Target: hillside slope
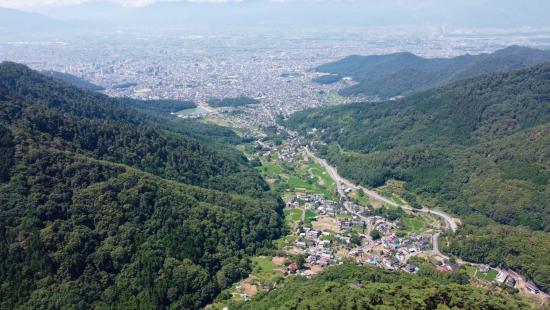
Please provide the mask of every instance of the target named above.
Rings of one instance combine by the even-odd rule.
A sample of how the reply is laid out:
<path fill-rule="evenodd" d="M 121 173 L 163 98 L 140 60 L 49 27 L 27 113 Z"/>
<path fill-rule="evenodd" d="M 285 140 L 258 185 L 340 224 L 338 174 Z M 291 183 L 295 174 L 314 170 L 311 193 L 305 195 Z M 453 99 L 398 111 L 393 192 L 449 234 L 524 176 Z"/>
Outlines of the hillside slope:
<path fill-rule="evenodd" d="M 387 98 L 400 95 L 408 95 L 412 93 L 438 87 L 453 82 L 487 73 L 507 70 L 524 68 L 530 65 L 542 63 L 550 60 L 550 51 L 544 51 L 526 47 L 512 46 L 490 54 L 472 55 L 467 55 L 451 58 L 435 58 L 431 59 L 419 57 L 410 53 L 399 53 L 387 55 L 363 56 L 351 56 L 335 62 L 319 66 L 316 71 L 329 73 L 333 75 L 321 77 L 316 81 L 323 83 L 337 82 L 339 77 L 351 76 L 358 84 L 342 90 L 341 95 L 354 95 L 358 94 L 377 95 L 383 98 Z"/>
<path fill-rule="evenodd" d="M 170 306 L 177 308 L 197 309 L 210 302 L 219 291 L 244 276 L 251 269 L 247 258 L 282 234 L 282 204 L 246 160 L 232 147 L 219 138 L 214 142 L 183 134 L 185 127 L 175 126 L 174 130 L 157 123 L 158 119 L 129 109 L 118 101 L 99 94 L 79 89 L 49 78 L 18 64 L 2 63 L 0 70 L 0 209 L 0 308 L 88 308 L 114 306 L 120 308 L 159 308 Z M 222 130 L 219 137 L 230 135 Z"/>
<path fill-rule="evenodd" d="M 101 91 L 105 89 L 101 86 L 94 84 L 76 76 L 71 74 L 55 71 L 42 71 L 41 73 L 55 79 L 61 80 L 72 85 L 85 89 L 93 91 Z"/>
<path fill-rule="evenodd" d="M 301 277 L 292 278 L 280 288 L 259 296 L 246 303 L 236 305 L 236 309 L 324 309 L 328 310 L 347 309 L 470 309 L 531 309 L 529 305 L 524 302 L 496 292 L 465 285 L 460 279 L 444 278 L 437 275 L 416 275 L 392 272 L 345 264 L 340 266 L 332 267 L 312 279 Z"/>
<path fill-rule="evenodd" d="M 491 232 L 507 245 L 507 250 L 495 256 L 497 249 L 489 247 L 475 260 L 510 266 L 525 272 L 547 290 L 550 288 L 550 260 L 544 257 L 545 246 L 550 240 L 549 233 L 533 234 L 532 242 L 522 243 L 506 229 L 497 229 L 497 225 L 526 226 L 533 230 L 550 231 L 550 150 L 550 62 L 522 70 L 486 75 L 414 95 L 402 100 L 372 104 L 364 103 L 299 112 L 292 116 L 287 124 L 305 134 L 312 128 L 317 128 L 317 137 L 328 144 L 318 150 L 323 156 L 336 165 L 341 174 L 359 183 L 373 187 L 382 186 L 389 178 L 405 181 L 405 197 L 413 204 L 417 199 L 426 206 L 447 209 L 461 216 L 466 224 L 473 224 L 481 235 Z M 460 233 L 475 238 L 475 230 L 466 228 Z M 461 254 L 460 244 L 452 249 L 457 254 Z"/>

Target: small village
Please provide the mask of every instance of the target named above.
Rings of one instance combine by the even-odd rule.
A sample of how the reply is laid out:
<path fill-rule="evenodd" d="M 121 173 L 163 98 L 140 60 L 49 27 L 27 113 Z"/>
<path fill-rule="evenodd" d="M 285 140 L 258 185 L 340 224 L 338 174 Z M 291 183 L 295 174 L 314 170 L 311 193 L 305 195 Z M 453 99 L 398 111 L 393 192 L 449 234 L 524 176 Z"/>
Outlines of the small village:
<path fill-rule="evenodd" d="M 323 168 L 322 172 L 312 162 L 304 150 L 304 139 L 295 133 L 286 131 L 284 143 L 271 141 L 265 136 L 254 143 L 254 150 L 262 161 L 266 178 L 273 187 L 282 192 L 286 204 L 285 213 L 290 232 L 278 245 L 279 255 L 272 257 L 260 257 L 256 263 L 271 272 L 268 282 L 252 275 L 236 287 L 236 297 L 242 300 L 247 300 L 261 291 L 265 292 L 274 288 L 281 277 L 294 276 L 312 277 L 329 267 L 347 262 L 353 262 L 359 266 L 411 273 L 417 273 L 423 268 L 430 268 L 443 273 L 450 273 L 465 269 L 472 280 L 480 286 L 518 289 L 528 294 L 537 295 L 543 294 L 537 287 L 515 272 L 481 264 L 468 263 L 450 258 L 440 253 L 438 248 L 433 247 L 444 227 L 442 221 L 437 217 L 395 208 L 367 199 L 358 190 L 334 181 Z M 278 168 L 290 164 L 295 166 L 306 165 L 306 168 L 300 168 L 290 171 Z M 302 174 L 285 176 L 289 173 Z"/>

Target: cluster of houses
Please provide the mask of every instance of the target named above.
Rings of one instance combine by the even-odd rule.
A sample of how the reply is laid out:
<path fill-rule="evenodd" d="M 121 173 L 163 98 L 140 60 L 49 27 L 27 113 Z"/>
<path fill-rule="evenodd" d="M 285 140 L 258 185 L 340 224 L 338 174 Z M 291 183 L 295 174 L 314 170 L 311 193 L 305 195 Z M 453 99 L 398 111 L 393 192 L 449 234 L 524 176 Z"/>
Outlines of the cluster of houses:
<path fill-rule="evenodd" d="M 303 205 L 303 208 L 307 210 L 314 210 L 320 214 L 329 216 L 334 217 L 341 213 L 343 209 L 337 202 L 325 199 L 323 195 L 305 194 L 297 194 L 289 199 L 287 203 L 287 208 L 297 208 Z"/>
<path fill-rule="evenodd" d="M 300 136 L 296 136 L 290 135 L 289 139 L 288 140 L 288 144 L 284 145 L 279 151 L 279 160 L 284 161 L 293 162 L 301 156 L 301 152 L 299 150 L 303 142 L 303 140 Z"/>
<path fill-rule="evenodd" d="M 347 231 L 351 230 L 355 226 L 363 229 L 367 228 L 368 223 L 365 221 L 355 216 L 350 219 L 342 220 L 338 221 L 339 229 L 343 231 Z"/>
<path fill-rule="evenodd" d="M 304 232 L 299 234 L 299 239 L 294 242 L 295 246 L 299 249 L 301 249 L 306 258 L 306 263 L 310 266 L 317 265 L 321 267 L 325 267 L 333 265 L 342 260 L 339 256 L 335 255 L 333 245 L 331 241 L 323 238 L 323 236 L 329 236 L 330 233 L 308 228 L 304 228 Z"/>
<path fill-rule="evenodd" d="M 335 243 L 322 238 L 331 234 L 330 233 L 307 228 L 300 234 L 298 239 L 294 242 L 294 246 L 307 256 L 306 263 L 323 267 L 337 264 L 340 260 L 334 253 L 342 248 L 337 245 L 342 245 L 349 249 L 350 241 L 350 232 L 357 228 L 363 240 L 363 244 L 349 250 L 346 256 L 355 258 L 358 264 L 363 265 L 379 266 L 390 270 L 399 269 L 409 272 L 416 272 L 419 268 L 407 263 L 408 259 L 416 254 L 430 249 L 432 236 L 431 234 L 410 233 L 406 238 L 397 237 L 395 231 L 400 225 L 399 220 L 393 222 L 381 216 L 368 216 L 368 209 L 349 201 L 336 202 L 325 199 L 322 195 L 295 195 L 288 200 L 287 207 L 292 208 L 302 207 L 306 209 L 313 210 L 318 214 L 336 217 L 341 214 L 349 214 L 350 209 L 355 212 L 349 217 L 338 219 L 338 228 L 343 233 L 334 235 Z M 370 225 L 381 233 L 381 239 L 372 241 L 364 233 Z"/>
<path fill-rule="evenodd" d="M 293 162 L 301 157 L 302 153 L 299 151 L 303 142 L 303 138 L 295 133 L 291 132 L 287 132 L 289 136 L 285 144 L 279 145 L 274 144 L 276 143 L 265 141 L 267 142 L 263 142 L 259 140 L 256 143 L 256 148 L 263 151 L 262 156 L 269 157 L 272 153 L 277 152 L 278 154 L 278 160 L 284 162 Z"/>

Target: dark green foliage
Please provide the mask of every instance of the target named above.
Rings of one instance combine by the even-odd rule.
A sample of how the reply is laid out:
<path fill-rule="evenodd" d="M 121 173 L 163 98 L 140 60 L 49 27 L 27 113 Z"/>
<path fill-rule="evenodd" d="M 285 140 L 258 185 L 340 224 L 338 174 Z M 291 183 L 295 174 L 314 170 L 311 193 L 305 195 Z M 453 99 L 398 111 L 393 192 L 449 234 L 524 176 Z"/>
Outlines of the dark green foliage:
<path fill-rule="evenodd" d="M 341 80 L 343 78 L 339 75 L 333 74 L 327 74 L 329 75 L 325 75 L 315 78 L 314 81 L 321 84 L 332 84 L 337 82 Z"/>
<path fill-rule="evenodd" d="M 378 56 L 351 56 L 339 61 L 320 66 L 315 70 L 333 74 L 321 77 L 315 81 L 322 83 L 331 83 L 344 76 L 350 76 L 359 83 L 341 91 L 342 95 L 353 95 L 361 93 L 369 95 L 376 95 L 387 98 L 399 95 L 407 95 L 415 92 L 437 87 L 453 82 L 487 73 L 511 69 L 519 69 L 535 64 L 550 61 L 550 52 L 533 49 L 525 47 L 513 46 L 491 54 L 467 55 L 446 59 L 439 58 L 433 59 L 422 58 L 409 53 L 401 53 Z"/>
<path fill-rule="evenodd" d="M 9 130 L 6 128 L 0 125 L 0 182 L 4 182 L 8 180 L 10 173 L 10 169 L 13 164 L 14 147 L 13 138 Z"/>
<path fill-rule="evenodd" d="M 533 184 L 540 185 L 547 185 L 550 177 L 550 171 L 546 171 L 541 169 L 536 164 L 524 162 L 507 160 L 502 160 L 497 163 L 499 168 L 503 174 L 503 178 L 509 180 L 514 180 L 512 179 L 528 181 Z"/>
<path fill-rule="evenodd" d="M 331 268 L 310 280 L 299 277 L 293 278 L 286 282 L 284 286 L 266 294 L 261 295 L 246 303 L 235 305 L 237 309 L 385 309 L 496 309 L 530 309 L 531 306 L 520 300 L 492 291 L 461 284 L 462 279 L 406 274 L 344 264 L 336 267 Z"/>
<path fill-rule="evenodd" d="M 167 132 L 168 128 L 159 129 L 160 125 L 155 121 L 162 119 L 140 114 L 103 95 L 68 87 L 64 84 L 48 79 L 37 73 L 23 69 L 18 65 L 7 63 L 2 66 L 0 85 L 0 89 L 5 88 L 6 101 L 2 103 L 1 121 L 11 123 L 12 131 L 21 131 L 34 141 L 85 154 L 94 158 L 126 164 L 163 177 L 191 184 L 220 188 L 219 180 L 220 176 L 227 177 L 239 175 L 229 183 L 222 185 L 228 189 L 241 187 L 239 178 L 246 182 L 251 179 L 239 177 L 244 174 L 253 174 L 255 170 L 247 166 L 244 157 L 228 159 L 224 154 L 224 149 L 202 143 L 182 133 L 181 128 L 175 132 Z M 255 182 L 263 182 L 257 174 Z"/>
<path fill-rule="evenodd" d="M 124 89 L 137 86 L 138 84 L 134 82 L 126 82 L 119 84 L 112 87 L 114 89 Z"/>
<path fill-rule="evenodd" d="M 381 216 L 389 220 L 390 221 L 394 221 L 406 215 L 405 211 L 401 208 L 388 208 L 384 206 L 383 206 L 379 208 L 374 208 L 369 211 L 369 215 L 372 216 Z"/>
<path fill-rule="evenodd" d="M 172 130 L 156 116 L 141 114 L 105 96 L 71 87 L 13 63 L 3 63 L 0 67 L 0 119 L 1 155 L 12 154 L 13 162 L 7 166 L 11 176 L 0 186 L 0 309 L 71 308 L 158 308 L 197 309 L 212 301 L 220 291 L 250 272 L 249 256 L 282 234 L 282 204 L 243 156 L 221 138 L 213 142 L 184 134 L 186 126 Z M 222 131 L 219 136 L 232 136 Z M 3 170 L 8 161 L 1 161 Z"/>
<path fill-rule="evenodd" d="M 243 138 L 239 137 L 234 131 L 227 127 L 204 123 L 198 120 L 183 120 L 171 117 L 164 117 L 156 120 L 162 128 L 175 132 L 186 135 L 202 141 L 208 141 L 213 143 L 232 144 L 238 144 L 244 142 Z M 225 151 L 232 151 L 230 149 Z M 243 155 L 239 153 L 241 157 Z"/>
<path fill-rule="evenodd" d="M 374 187 L 382 185 L 390 178 L 408 181 L 405 189 L 416 194 L 435 197 L 459 214 L 481 212 L 503 224 L 526 225 L 536 229 L 550 229 L 550 210 L 540 203 L 549 195 L 546 187 L 550 163 L 548 159 L 550 111 L 550 63 L 524 70 L 484 76 L 439 89 L 418 94 L 404 100 L 374 104 L 361 103 L 296 113 L 287 123 L 305 133 L 309 128 L 323 129 L 320 138 L 330 144 L 319 151 L 336 165 L 342 173 L 356 181 Z M 508 209 L 505 215 L 495 211 L 497 206 L 501 211 Z M 407 200 L 415 200 L 411 194 Z"/>
<path fill-rule="evenodd" d="M 489 264 L 495 266 L 503 266 L 516 270 L 532 279 L 542 289 L 546 291 L 550 291 L 550 256 L 543 254 L 550 246 L 550 240 L 548 233 L 540 232 L 534 232 L 526 228 L 520 227 L 513 228 L 508 226 L 492 224 L 480 227 L 478 222 L 467 219 L 466 222 L 468 224 L 463 227 L 451 238 L 452 242 L 445 250 L 451 253 L 470 261 Z"/>
<path fill-rule="evenodd" d="M 287 123 L 305 134 L 310 128 L 317 128 L 321 139 L 329 144 L 319 149 L 320 153 L 338 167 L 339 172 L 357 182 L 374 187 L 382 185 L 390 178 L 406 181 L 404 198 L 414 207 L 427 206 L 447 209 L 463 217 L 481 215 L 503 225 L 525 226 L 535 230 L 550 231 L 550 191 L 548 185 L 550 160 L 550 62 L 522 70 L 488 75 L 456 83 L 446 87 L 417 94 L 402 100 L 372 104 L 362 103 L 296 113 Z M 528 275 L 542 274 L 548 280 L 547 265 L 531 265 L 532 261 L 545 255 L 545 248 L 528 244 L 517 249 L 519 254 L 514 260 L 517 267 L 535 270 Z M 539 277 L 537 283 L 543 285 L 546 281 Z M 539 238 L 550 239 L 546 232 Z"/>
<path fill-rule="evenodd" d="M 373 240 L 377 240 L 381 239 L 382 235 L 380 231 L 376 230 L 372 230 L 370 233 L 370 235 Z"/>
<path fill-rule="evenodd" d="M 88 90 L 95 91 L 101 91 L 105 89 L 100 86 L 96 85 L 78 77 L 70 74 L 54 71 L 42 71 L 41 73 L 48 76 L 65 82 L 74 86 Z"/>
<path fill-rule="evenodd" d="M 192 108 L 196 108 L 198 106 L 193 102 L 189 101 L 173 100 L 143 100 L 128 98 L 121 98 L 117 99 L 123 104 L 131 108 L 147 111 L 155 112 L 168 113 L 172 113 Z"/>
<path fill-rule="evenodd" d="M 213 107 L 237 107 L 247 105 L 257 104 L 260 102 L 257 100 L 249 97 L 243 96 L 235 98 L 213 99 L 208 100 L 208 105 L 212 106 Z"/>

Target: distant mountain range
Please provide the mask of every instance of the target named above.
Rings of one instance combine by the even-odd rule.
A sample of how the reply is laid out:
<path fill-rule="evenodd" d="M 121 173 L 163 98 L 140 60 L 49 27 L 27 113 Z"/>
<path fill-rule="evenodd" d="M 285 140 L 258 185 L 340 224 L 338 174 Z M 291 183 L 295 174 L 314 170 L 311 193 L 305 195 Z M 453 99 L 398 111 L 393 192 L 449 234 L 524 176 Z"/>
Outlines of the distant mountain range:
<path fill-rule="evenodd" d="M 345 96 L 363 94 L 387 98 L 400 95 L 407 95 L 486 73 L 521 68 L 534 64 L 550 61 L 550 51 L 546 51 L 527 47 L 513 46 L 489 54 L 467 55 L 451 58 L 423 58 L 407 52 L 386 55 L 364 56 L 351 56 L 338 61 L 317 67 L 316 71 L 331 74 L 315 80 L 320 83 L 333 83 L 339 81 L 342 77 L 351 76 L 358 84 L 342 90 L 341 94 Z"/>
<path fill-rule="evenodd" d="M 48 17 L 41 14 L 17 10 L 0 7 L 0 33 L 41 33 L 49 31 L 73 31 L 90 24 L 89 23 L 80 21 L 64 21 Z"/>

